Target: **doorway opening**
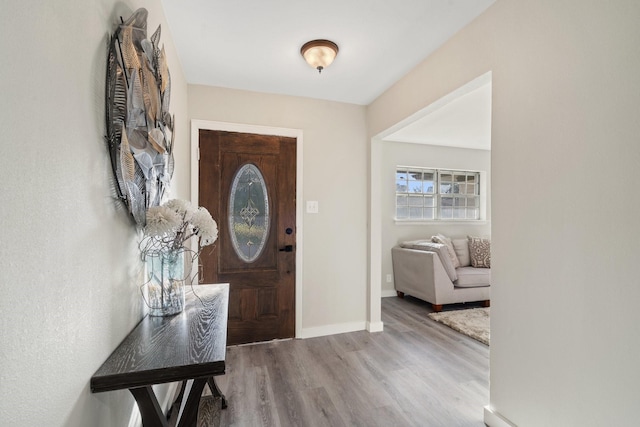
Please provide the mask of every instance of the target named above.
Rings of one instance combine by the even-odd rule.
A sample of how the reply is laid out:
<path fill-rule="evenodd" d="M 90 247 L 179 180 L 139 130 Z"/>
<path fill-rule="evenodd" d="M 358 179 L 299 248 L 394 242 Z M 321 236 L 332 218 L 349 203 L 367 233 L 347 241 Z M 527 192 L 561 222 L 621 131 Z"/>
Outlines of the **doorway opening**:
<path fill-rule="evenodd" d="M 490 234 L 491 214 L 490 179 L 491 101 L 492 73 L 487 72 L 372 138 L 371 142 L 370 211 L 370 254 L 369 323 L 372 331 L 382 330 L 381 309 L 381 298 L 396 295 L 393 285 L 393 274 L 391 258 L 391 248 L 400 241 L 428 237 L 439 233 L 446 234 L 447 229 L 453 234 Z M 412 162 L 407 166 L 445 167 L 457 169 L 485 170 L 484 176 L 485 186 L 484 215 L 481 221 L 471 223 L 438 221 L 417 223 L 402 223 L 393 217 L 395 195 L 388 192 L 397 166 L 403 163 L 406 167 L 408 162 Z M 480 167 L 472 166 L 478 157 L 482 158 Z M 414 164 L 421 158 L 428 164 Z M 460 154 L 465 160 L 455 159 L 456 153 Z M 422 151 L 428 154 L 418 154 Z"/>

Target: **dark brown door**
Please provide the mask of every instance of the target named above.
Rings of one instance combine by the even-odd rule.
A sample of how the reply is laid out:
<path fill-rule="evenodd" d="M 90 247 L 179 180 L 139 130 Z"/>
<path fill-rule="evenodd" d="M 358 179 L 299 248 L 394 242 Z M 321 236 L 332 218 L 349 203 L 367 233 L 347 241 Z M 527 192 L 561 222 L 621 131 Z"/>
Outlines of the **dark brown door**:
<path fill-rule="evenodd" d="M 292 138 L 207 130 L 199 130 L 199 203 L 210 211 L 219 226 L 219 237 L 213 250 L 204 250 L 201 256 L 201 283 L 230 283 L 228 334 L 228 345 L 293 337 L 295 333 L 296 156 L 296 139 Z"/>

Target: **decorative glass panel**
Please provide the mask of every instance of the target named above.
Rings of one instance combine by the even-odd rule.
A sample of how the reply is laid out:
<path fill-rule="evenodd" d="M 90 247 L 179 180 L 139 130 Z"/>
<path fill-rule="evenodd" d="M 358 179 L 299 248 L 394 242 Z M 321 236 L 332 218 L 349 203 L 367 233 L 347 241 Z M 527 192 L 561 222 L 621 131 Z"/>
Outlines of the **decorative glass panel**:
<path fill-rule="evenodd" d="M 263 251 L 268 237 L 270 219 L 268 194 L 263 176 L 257 166 L 250 164 L 246 164 L 237 171 L 232 181 L 229 205 L 229 226 L 233 247 L 237 255 L 243 260 L 248 263 L 255 261 Z"/>

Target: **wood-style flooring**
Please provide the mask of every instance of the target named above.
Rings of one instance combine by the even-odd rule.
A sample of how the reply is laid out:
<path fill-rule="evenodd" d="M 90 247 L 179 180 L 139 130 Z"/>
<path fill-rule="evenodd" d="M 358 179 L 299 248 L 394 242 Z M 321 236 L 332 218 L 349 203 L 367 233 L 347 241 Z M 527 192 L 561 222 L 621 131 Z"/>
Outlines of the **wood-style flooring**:
<path fill-rule="evenodd" d="M 364 426 L 368 427 L 379 426 L 483 426 L 483 408 L 489 401 L 489 347 L 427 318 L 431 309 L 429 304 L 407 296 L 403 299 L 392 297 L 382 299 L 383 332 L 371 333 L 364 331 L 308 339 L 277 341 L 252 345 L 229 347 L 227 351 L 227 374 L 215 379 L 228 399 L 228 408 L 221 411 L 220 426 Z"/>

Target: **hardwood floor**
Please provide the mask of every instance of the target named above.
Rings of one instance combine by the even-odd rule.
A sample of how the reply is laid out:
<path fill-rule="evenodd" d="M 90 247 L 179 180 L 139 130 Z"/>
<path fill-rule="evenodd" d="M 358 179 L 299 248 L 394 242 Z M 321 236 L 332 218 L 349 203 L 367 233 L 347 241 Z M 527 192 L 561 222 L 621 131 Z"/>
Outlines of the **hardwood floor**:
<path fill-rule="evenodd" d="M 227 374 L 216 379 L 228 401 L 228 408 L 221 411 L 220 425 L 225 426 L 431 426 L 483 426 L 483 408 L 489 401 L 489 347 L 431 320 L 425 315 L 432 311 L 428 304 L 410 297 L 403 298 L 383 298 L 382 307 L 383 333 L 358 332 L 300 340 L 276 341 L 253 345 L 229 347 L 227 351 Z"/>

